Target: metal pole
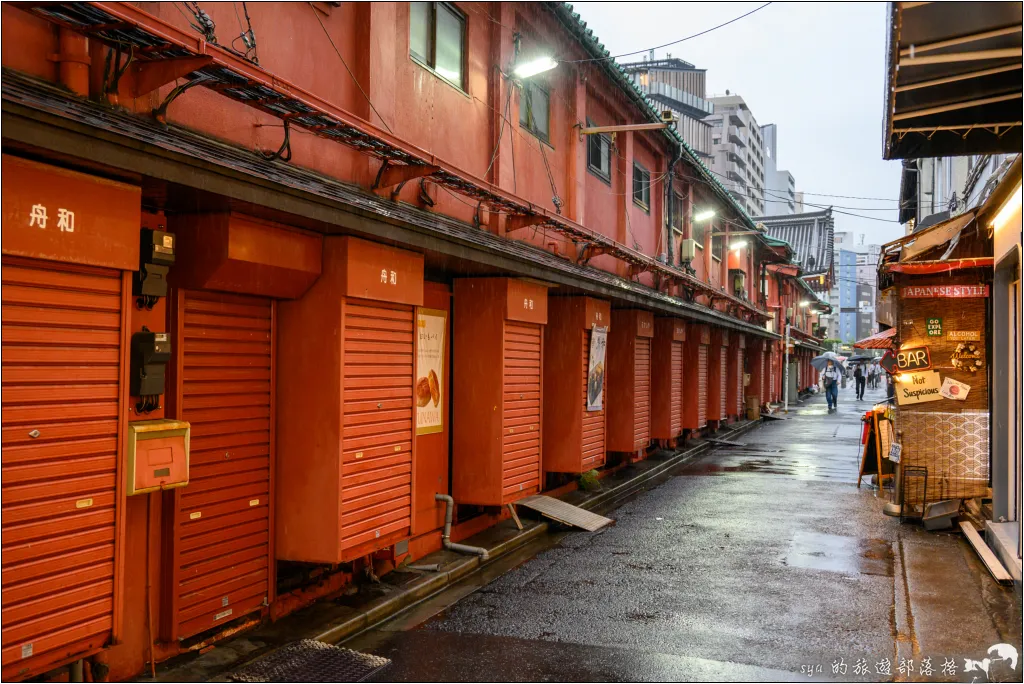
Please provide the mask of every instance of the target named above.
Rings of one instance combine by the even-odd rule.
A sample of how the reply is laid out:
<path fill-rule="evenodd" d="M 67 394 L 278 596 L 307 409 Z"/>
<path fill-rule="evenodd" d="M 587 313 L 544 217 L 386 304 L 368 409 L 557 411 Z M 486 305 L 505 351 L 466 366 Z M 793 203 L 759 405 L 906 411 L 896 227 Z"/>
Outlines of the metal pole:
<path fill-rule="evenodd" d="M 784 404 L 784 412 L 788 414 L 789 365 L 790 324 L 787 322 L 785 330 L 784 347 L 784 361 L 783 376 L 784 388 L 783 392 Z"/>

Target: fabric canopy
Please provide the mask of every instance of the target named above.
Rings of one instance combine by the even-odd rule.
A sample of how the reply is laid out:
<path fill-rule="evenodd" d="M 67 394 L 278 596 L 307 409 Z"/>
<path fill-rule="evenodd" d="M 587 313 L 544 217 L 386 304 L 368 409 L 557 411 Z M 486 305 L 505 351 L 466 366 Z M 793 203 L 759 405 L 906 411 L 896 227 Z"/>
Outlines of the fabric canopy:
<path fill-rule="evenodd" d="M 892 346 L 892 339 L 896 333 L 896 328 L 890 328 L 855 342 L 853 346 L 860 349 L 890 349 Z"/>

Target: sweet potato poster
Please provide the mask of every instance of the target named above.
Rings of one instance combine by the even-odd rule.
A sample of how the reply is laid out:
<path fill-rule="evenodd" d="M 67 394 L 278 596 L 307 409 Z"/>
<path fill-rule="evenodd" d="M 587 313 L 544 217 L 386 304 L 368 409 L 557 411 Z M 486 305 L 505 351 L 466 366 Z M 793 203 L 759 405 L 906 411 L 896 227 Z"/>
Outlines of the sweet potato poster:
<path fill-rule="evenodd" d="M 420 308 L 417 311 L 417 350 L 415 391 L 416 411 L 416 430 L 418 435 L 437 433 L 443 431 L 443 387 L 444 339 L 446 328 L 446 311 Z"/>

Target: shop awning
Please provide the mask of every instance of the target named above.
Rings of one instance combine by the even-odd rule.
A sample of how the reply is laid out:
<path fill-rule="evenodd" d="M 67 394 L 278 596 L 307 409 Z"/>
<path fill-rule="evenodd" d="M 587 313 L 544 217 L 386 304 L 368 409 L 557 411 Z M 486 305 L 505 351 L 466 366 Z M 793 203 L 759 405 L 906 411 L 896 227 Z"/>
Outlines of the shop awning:
<path fill-rule="evenodd" d="M 890 328 L 855 342 L 853 346 L 859 349 L 890 349 L 896 333 L 896 328 Z"/>
<path fill-rule="evenodd" d="M 888 45 L 884 159 L 895 159 L 1020 152 L 1022 145 L 1022 11 L 1020 2 L 890 2 Z"/>

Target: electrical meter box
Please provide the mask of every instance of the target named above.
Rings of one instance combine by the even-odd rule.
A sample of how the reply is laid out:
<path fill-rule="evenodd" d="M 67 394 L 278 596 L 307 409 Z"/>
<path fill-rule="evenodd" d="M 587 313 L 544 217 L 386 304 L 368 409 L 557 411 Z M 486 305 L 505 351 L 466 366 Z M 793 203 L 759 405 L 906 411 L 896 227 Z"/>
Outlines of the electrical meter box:
<path fill-rule="evenodd" d="M 128 424 L 127 465 L 127 496 L 188 485 L 189 467 L 190 422 L 169 419 L 158 419 L 132 422 Z"/>
<path fill-rule="evenodd" d="M 162 297 L 167 295 L 167 276 L 170 266 L 174 265 L 175 259 L 175 236 L 168 232 L 159 230 L 141 229 L 140 234 L 140 269 L 135 273 L 133 283 L 133 294 L 138 295 L 156 297 Z"/>
<path fill-rule="evenodd" d="M 144 328 L 143 331 L 134 333 L 131 339 L 130 378 L 130 395 L 135 396 L 156 396 L 164 393 L 165 383 L 165 367 L 171 356 L 171 344 L 168 333 L 154 332 Z"/>

